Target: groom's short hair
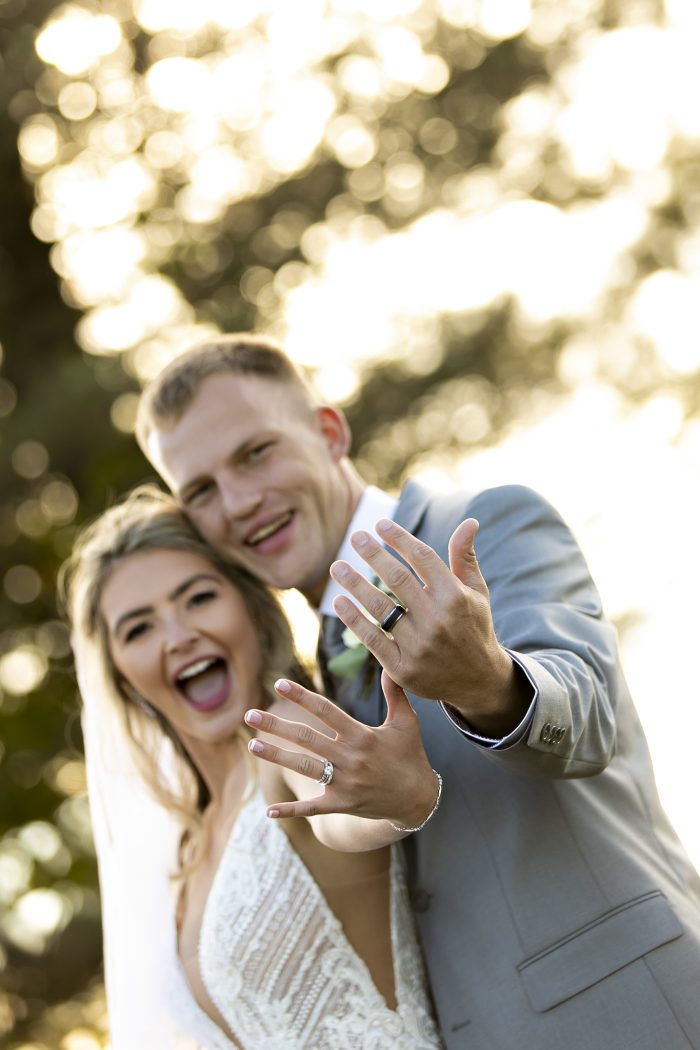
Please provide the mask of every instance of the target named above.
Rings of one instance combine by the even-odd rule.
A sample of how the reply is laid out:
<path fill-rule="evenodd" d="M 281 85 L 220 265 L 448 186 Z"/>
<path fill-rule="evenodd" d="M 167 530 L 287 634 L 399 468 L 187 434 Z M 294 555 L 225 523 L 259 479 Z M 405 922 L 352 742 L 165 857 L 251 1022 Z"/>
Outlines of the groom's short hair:
<path fill-rule="evenodd" d="M 174 425 L 183 416 L 196 397 L 204 380 L 213 375 L 230 373 L 289 384 L 300 395 L 306 405 L 314 404 L 315 400 L 308 385 L 302 375 L 282 349 L 272 342 L 247 333 L 220 336 L 193 347 L 175 358 L 145 387 L 139 402 L 135 433 L 139 445 L 146 455 L 151 431 Z"/>

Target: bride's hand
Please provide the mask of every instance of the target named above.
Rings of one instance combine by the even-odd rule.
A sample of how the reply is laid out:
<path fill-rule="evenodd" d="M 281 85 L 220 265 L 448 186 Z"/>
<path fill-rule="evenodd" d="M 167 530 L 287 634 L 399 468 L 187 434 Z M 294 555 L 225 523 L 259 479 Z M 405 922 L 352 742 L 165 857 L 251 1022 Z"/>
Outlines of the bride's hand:
<path fill-rule="evenodd" d="M 255 756 L 318 783 L 329 761 L 333 765 L 332 780 L 315 797 L 271 805 L 266 813 L 273 817 L 314 817 L 322 814 L 345 813 L 367 818 L 384 819 L 405 828 L 418 826 L 431 811 L 436 799 L 436 778 L 423 748 L 418 719 L 403 690 L 383 671 L 382 686 L 387 703 L 387 717 L 380 727 L 371 727 L 357 721 L 326 698 L 284 678 L 274 685 L 280 697 L 292 701 L 324 726 L 328 732 L 318 731 L 306 722 L 295 722 L 269 712 L 254 710 L 245 713 L 246 724 L 265 734 L 301 747 L 304 751 L 287 750 L 260 738 L 252 739 L 248 747 Z"/>

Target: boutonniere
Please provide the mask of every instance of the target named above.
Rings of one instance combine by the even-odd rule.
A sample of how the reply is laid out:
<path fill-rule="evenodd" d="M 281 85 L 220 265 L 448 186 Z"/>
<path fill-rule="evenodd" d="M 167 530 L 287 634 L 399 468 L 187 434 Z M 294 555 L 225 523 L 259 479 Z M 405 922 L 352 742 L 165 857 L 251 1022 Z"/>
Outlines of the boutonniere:
<path fill-rule="evenodd" d="M 328 670 L 333 674 L 339 677 L 355 677 L 366 664 L 370 655 L 369 651 L 351 629 L 346 627 L 341 636 L 341 640 L 345 649 L 333 656 L 328 662 Z M 370 581 L 373 585 L 381 590 L 391 598 L 398 605 L 398 600 L 378 577 L 374 576 Z M 374 624 L 379 624 L 375 619 L 367 614 Z"/>
<path fill-rule="evenodd" d="M 330 672 L 339 677 L 353 677 L 359 673 L 369 657 L 369 652 L 367 648 L 347 626 L 340 637 L 345 648 L 330 659 L 327 665 Z"/>

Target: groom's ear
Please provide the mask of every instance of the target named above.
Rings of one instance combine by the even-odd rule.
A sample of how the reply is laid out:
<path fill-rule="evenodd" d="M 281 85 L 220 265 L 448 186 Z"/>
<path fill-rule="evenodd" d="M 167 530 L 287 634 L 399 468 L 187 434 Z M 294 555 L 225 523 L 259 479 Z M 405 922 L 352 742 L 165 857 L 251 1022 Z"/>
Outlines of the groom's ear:
<path fill-rule="evenodd" d="M 315 410 L 321 433 L 328 447 L 334 461 L 338 462 L 349 452 L 351 440 L 350 430 L 346 419 L 342 411 L 331 406 L 320 406 Z"/>

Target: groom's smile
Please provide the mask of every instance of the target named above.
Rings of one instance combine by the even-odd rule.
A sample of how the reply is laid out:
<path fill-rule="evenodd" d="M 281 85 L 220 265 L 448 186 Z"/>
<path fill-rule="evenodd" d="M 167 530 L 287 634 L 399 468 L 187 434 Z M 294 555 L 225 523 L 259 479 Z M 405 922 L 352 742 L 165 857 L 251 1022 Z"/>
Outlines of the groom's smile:
<path fill-rule="evenodd" d="M 279 549 L 280 543 L 284 543 L 288 538 L 288 527 L 292 522 L 294 515 L 294 511 L 290 511 L 274 518 L 272 521 L 258 526 L 249 532 L 244 541 L 247 546 L 259 548 L 263 553 L 269 553 Z"/>

